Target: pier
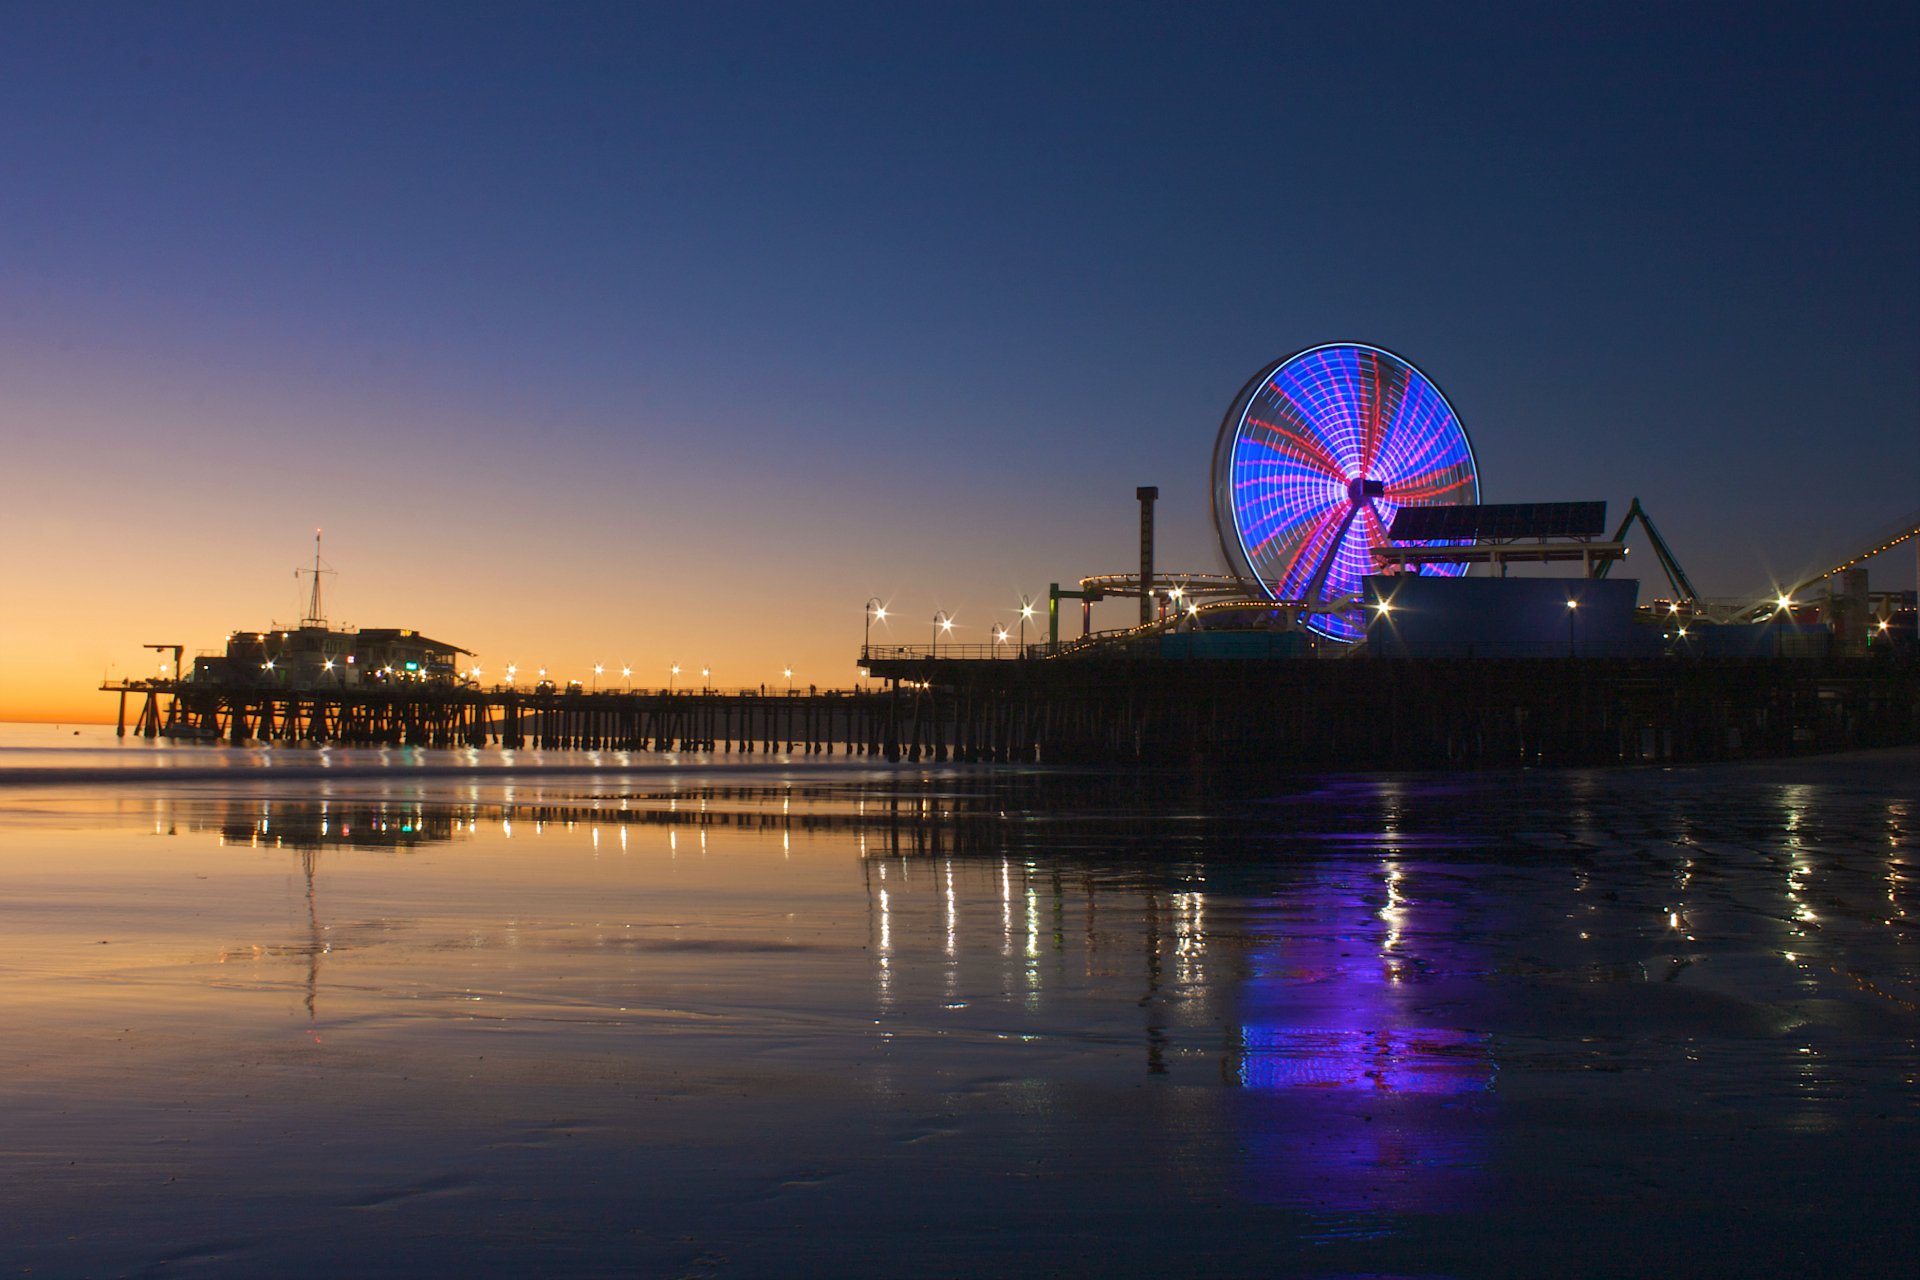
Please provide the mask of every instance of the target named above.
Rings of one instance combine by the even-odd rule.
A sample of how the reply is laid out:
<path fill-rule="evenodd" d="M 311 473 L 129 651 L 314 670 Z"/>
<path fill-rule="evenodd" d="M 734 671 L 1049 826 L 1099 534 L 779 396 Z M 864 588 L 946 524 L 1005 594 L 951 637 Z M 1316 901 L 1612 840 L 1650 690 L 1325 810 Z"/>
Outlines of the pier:
<path fill-rule="evenodd" d="M 869 657 L 878 688 L 810 693 L 691 691 L 542 691 L 430 685 L 323 690 L 219 687 L 164 679 L 103 685 L 121 697 L 120 734 L 132 705 L 134 736 L 208 741 L 780 755 L 858 755 L 895 761 L 1202 765 L 1254 768 L 1494 767 L 1707 761 L 1920 742 L 1920 671 L 1910 664 L 1863 659 L 1782 660 L 1441 659 L 1326 661 L 954 658 L 943 656 Z"/>
<path fill-rule="evenodd" d="M 126 737 L 129 701 L 138 703 L 134 735 L 218 742 L 308 742 L 317 744 L 579 750 L 829 753 L 883 751 L 904 700 L 897 691 L 811 693 L 527 690 L 430 683 L 311 689 L 234 686 L 159 679 L 103 685 L 121 696 L 117 733 Z"/>

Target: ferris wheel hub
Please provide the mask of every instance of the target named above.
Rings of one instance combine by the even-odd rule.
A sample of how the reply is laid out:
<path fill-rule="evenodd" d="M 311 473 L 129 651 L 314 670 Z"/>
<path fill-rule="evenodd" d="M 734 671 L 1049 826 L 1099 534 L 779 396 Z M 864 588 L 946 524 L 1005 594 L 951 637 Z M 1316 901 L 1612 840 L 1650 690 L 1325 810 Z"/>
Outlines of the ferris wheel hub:
<path fill-rule="evenodd" d="M 1385 482 L 1380 480 L 1356 478 L 1349 482 L 1348 489 L 1350 501 L 1357 505 L 1370 499 L 1385 497 Z"/>

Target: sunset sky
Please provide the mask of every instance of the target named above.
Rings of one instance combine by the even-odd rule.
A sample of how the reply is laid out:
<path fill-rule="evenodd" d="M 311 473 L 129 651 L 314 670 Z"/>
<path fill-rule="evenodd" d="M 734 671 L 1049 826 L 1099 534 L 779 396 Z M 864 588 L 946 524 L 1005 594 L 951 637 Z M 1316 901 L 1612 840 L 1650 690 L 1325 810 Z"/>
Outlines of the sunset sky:
<path fill-rule="evenodd" d="M 475 650 L 484 668 L 547 666 L 561 677 L 631 663 L 638 684 L 710 663 L 720 685 L 850 682 L 869 596 L 891 602 L 895 641 L 923 642 L 939 609 L 974 643 L 1050 583 L 1134 566 L 1137 484 L 1160 486 L 1160 567 L 1219 571 L 1207 504 L 1209 452 L 1230 398 L 1263 363 L 1319 341 L 1366 340 L 1404 354 L 1444 388 L 1475 444 L 1485 501 L 1641 498 L 1705 594 L 1750 595 L 1920 508 L 1920 22 L 1910 5 L 363 4 L 73 4 L 0 5 L 0 720 L 110 717 L 100 678 L 151 674 L 147 641 L 215 649 L 228 630 L 298 619 L 315 528 L 324 526 L 333 622 L 414 628 Z M 1875 587 L 1914 585 L 1911 548 L 1873 563 Z"/>

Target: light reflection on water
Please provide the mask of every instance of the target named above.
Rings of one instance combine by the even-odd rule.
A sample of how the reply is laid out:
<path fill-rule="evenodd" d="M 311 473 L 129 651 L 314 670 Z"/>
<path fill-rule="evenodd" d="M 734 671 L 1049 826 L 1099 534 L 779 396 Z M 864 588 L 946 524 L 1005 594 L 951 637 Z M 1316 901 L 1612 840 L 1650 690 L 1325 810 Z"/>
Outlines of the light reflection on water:
<path fill-rule="evenodd" d="M 1681 1180 L 1711 1178 L 1758 1197 L 1814 1194 L 1829 1218 L 1886 1226 L 1841 1195 L 1846 1150 L 1911 1144 L 1916 1116 L 1916 975 L 1905 908 L 1912 788 L 1723 771 L 1704 789 L 1697 774 L 1338 778 L 1265 801 L 1224 800 L 1181 778 L 942 772 L 865 775 L 518 779 L 508 786 L 451 779 L 400 796 L 367 784 L 326 794 L 36 793 L 0 831 L 2 1015 L 40 1044 L 9 1054 L 8 1121 L 86 1109 L 100 1087 L 118 1091 L 117 1125 L 47 1130 L 43 1150 L 123 1159 L 123 1143 L 204 1149 L 196 1175 L 274 1226 L 238 1253 L 253 1268 L 327 1234 L 332 1214 L 415 1177 L 463 1188 L 439 1213 L 456 1225 L 525 1193 L 528 1172 L 492 1153 L 548 1144 L 543 1116 L 560 1111 L 595 1177 L 677 1179 L 702 1195 L 615 1232 L 560 1204 L 526 1238 L 567 1239 L 599 1262 L 688 1265 L 682 1235 L 768 1263 L 783 1232 L 868 1231 L 880 1256 L 946 1220 L 907 1190 L 933 1182 L 962 1215 L 998 1224 L 994 1241 L 942 1245 L 1041 1272 L 1063 1216 L 1108 1223 L 1080 1248 L 1115 1274 L 1162 1274 L 1210 1240 L 1264 1241 L 1271 1270 L 1500 1274 L 1496 1224 L 1522 1240 L 1553 1212 L 1585 1215 L 1591 1274 Z M 278 1065 L 248 1073 L 248 1124 L 289 1125 L 306 1108 L 357 1143 L 332 1192 L 297 1210 L 257 1201 L 304 1176 L 284 1155 L 244 1146 L 167 1112 L 170 1072 L 224 1080 L 249 1055 Z M 173 1249 L 213 1230 L 168 1199 L 107 1180 Z M 130 1270 L 155 1261 L 145 1241 L 75 1232 L 100 1251 L 19 1255 Z M 396 1122 L 413 1078 L 466 1104 L 445 1118 Z M 3 1207 L 85 1226 L 87 1203 L 37 1199 L 28 1176 Z M 585 1203 L 588 1171 L 561 1164 L 541 1173 Z M 669 1132 L 633 1099 L 682 1098 Z M 281 1061 L 276 1029 L 291 1014 L 303 1057 Z M 145 1049 L 106 1054 L 109 1018 Z M 538 1251 L 493 1233 L 488 1247 L 509 1261 Z M 1807 1169 L 1835 1176 L 1831 1190 L 1803 1186 Z M 209 1171 L 242 1155 L 243 1182 Z M 238 1106 L 208 1083 L 201 1107 Z M 1765 1230 L 1741 1248 L 1766 1259 Z"/>

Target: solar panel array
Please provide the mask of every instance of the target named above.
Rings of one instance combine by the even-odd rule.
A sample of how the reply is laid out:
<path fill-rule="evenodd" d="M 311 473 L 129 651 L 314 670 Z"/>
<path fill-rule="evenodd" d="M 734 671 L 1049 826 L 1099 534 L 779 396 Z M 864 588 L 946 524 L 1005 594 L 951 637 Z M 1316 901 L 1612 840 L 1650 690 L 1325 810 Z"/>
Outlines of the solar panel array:
<path fill-rule="evenodd" d="M 1394 542 L 1440 542 L 1485 541 L 1548 537 L 1595 538 L 1604 534 L 1606 502 L 1585 502 L 1408 506 L 1400 508 L 1394 517 L 1389 535 Z"/>

